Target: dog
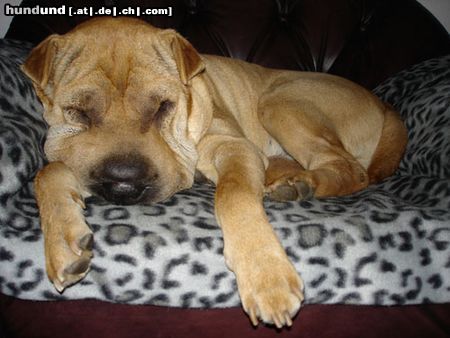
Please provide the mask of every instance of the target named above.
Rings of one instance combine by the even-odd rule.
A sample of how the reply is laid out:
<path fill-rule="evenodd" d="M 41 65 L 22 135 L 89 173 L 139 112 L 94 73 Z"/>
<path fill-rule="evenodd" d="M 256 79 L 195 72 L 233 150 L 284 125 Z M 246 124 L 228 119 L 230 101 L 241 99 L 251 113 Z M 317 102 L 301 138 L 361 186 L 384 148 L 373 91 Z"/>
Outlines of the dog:
<path fill-rule="evenodd" d="M 215 184 L 215 215 L 224 235 L 224 254 L 227 266 L 235 275 L 243 308 L 255 326 L 260 321 L 280 327 L 290 326 L 303 301 L 303 282 L 291 263 L 268 221 L 262 202 L 265 195 L 276 200 L 295 200 L 352 194 L 393 174 L 398 166 L 407 143 L 406 131 L 399 114 L 368 91 L 346 79 L 326 74 L 269 69 L 242 61 L 216 56 L 199 54 L 188 41 L 173 30 L 158 29 L 138 19 L 102 17 L 88 20 L 64 35 L 51 35 L 33 49 L 21 69 L 31 79 L 44 108 L 44 117 L 49 127 L 44 149 L 49 162 L 37 175 L 34 184 L 45 242 L 46 268 L 49 278 L 59 292 L 88 274 L 92 254 L 93 234 L 83 218 L 84 199 L 91 195 L 98 195 L 115 204 L 145 204 L 163 201 L 179 191 L 190 188 L 198 173 Z"/>

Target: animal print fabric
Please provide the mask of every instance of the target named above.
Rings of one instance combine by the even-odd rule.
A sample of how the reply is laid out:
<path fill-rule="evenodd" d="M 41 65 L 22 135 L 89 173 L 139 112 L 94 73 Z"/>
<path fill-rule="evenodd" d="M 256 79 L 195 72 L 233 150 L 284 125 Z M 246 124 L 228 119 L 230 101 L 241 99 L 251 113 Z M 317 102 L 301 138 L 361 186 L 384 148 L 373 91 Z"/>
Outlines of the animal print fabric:
<path fill-rule="evenodd" d="M 393 77 L 375 90 L 378 95 L 395 106 L 401 112 L 409 131 L 409 142 L 406 154 L 396 175 L 361 192 L 345 197 L 283 203 L 264 201 L 267 213 L 288 255 L 305 281 L 306 302 L 391 305 L 400 304 L 437 303 L 450 301 L 450 128 L 450 55 L 422 63 Z M 18 68 L 31 47 L 23 43 L 3 40 L 0 44 L 0 159 L 0 292 L 23 299 L 50 300 L 94 298 L 118 303 L 147 304 L 203 308 L 236 306 L 240 304 L 234 275 L 224 266 L 222 234 L 214 218 L 213 198 L 214 187 L 195 185 L 192 189 L 178 193 L 166 202 L 148 206 L 114 206 L 92 199 L 87 203 L 86 218 L 95 233 L 94 257 L 91 271 L 84 280 L 59 294 L 46 278 L 43 239 L 39 226 L 38 210 L 33 196 L 32 179 L 44 162 L 42 143 L 46 131 L 41 108 L 29 82 Z"/>

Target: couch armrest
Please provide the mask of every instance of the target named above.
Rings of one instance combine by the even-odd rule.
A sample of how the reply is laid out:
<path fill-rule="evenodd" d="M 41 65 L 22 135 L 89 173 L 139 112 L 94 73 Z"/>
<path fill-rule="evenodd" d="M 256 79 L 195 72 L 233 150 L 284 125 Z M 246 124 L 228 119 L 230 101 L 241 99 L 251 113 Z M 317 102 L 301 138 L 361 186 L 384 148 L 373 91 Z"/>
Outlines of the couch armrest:
<path fill-rule="evenodd" d="M 450 55 L 428 60 L 403 71 L 392 77 L 376 88 L 374 92 L 387 102 L 393 105 L 401 114 L 408 130 L 408 144 L 405 155 L 400 165 L 399 171 L 401 174 L 434 177 L 444 179 L 450 178 L 450 136 L 448 132 L 450 128 Z"/>

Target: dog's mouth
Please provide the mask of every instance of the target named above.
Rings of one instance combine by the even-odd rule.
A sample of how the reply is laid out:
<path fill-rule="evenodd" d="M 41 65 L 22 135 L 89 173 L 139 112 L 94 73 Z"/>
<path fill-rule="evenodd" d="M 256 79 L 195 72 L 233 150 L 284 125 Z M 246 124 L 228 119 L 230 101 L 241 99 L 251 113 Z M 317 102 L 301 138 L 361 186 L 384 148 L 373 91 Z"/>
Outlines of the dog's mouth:
<path fill-rule="evenodd" d="M 101 182 L 90 185 L 90 190 L 96 195 L 108 202 L 119 205 L 147 204 L 154 200 L 160 190 L 153 184 L 137 182 Z"/>

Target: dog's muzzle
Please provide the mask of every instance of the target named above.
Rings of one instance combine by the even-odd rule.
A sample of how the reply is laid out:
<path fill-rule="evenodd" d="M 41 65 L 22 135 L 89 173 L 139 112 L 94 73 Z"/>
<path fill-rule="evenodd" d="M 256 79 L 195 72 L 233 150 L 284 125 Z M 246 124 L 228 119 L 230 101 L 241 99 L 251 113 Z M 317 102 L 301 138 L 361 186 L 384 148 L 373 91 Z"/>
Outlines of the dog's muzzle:
<path fill-rule="evenodd" d="M 156 194 L 158 190 L 155 183 L 157 175 L 151 173 L 150 167 L 146 161 L 140 155 L 126 155 L 110 157 L 103 161 L 99 167 L 91 173 L 91 177 L 94 179 L 95 183 L 90 186 L 95 194 L 99 195 L 106 200 L 115 204 L 124 205 L 136 204 L 147 201 Z"/>

